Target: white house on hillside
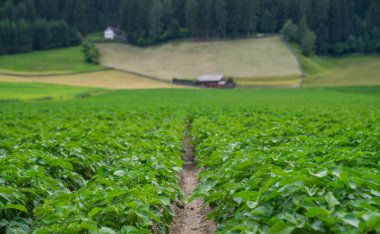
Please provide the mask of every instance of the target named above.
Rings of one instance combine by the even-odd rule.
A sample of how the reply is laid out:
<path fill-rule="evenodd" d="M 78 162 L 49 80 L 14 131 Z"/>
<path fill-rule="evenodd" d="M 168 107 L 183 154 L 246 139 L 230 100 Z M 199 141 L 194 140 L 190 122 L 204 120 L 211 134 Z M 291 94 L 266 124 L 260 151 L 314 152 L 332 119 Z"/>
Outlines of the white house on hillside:
<path fill-rule="evenodd" d="M 116 33 L 114 29 L 110 27 L 108 27 L 104 32 L 104 37 L 105 39 L 114 40 L 116 36 Z"/>

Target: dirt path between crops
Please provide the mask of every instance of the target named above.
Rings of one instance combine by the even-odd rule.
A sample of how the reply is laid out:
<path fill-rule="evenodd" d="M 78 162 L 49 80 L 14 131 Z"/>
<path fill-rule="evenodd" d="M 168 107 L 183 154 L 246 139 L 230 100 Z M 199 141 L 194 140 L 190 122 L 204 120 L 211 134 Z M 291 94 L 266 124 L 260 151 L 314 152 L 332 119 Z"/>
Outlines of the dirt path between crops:
<path fill-rule="evenodd" d="M 216 229 L 216 226 L 214 222 L 210 220 L 207 220 L 206 216 L 210 212 L 210 208 L 208 206 L 204 207 L 202 201 L 198 199 L 189 203 L 186 199 L 184 202 L 185 206 L 178 205 L 174 208 L 177 215 L 173 222 L 173 224 L 170 229 L 170 234 L 208 234 L 215 233 Z M 191 138 L 189 134 L 191 127 L 191 122 L 188 123 L 188 129 L 184 141 L 184 151 L 186 164 L 184 165 L 183 172 L 181 178 L 181 184 L 188 198 L 192 196 L 195 189 L 199 183 L 198 178 L 201 170 L 196 167 L 195 157 L 192 144 Z"/>

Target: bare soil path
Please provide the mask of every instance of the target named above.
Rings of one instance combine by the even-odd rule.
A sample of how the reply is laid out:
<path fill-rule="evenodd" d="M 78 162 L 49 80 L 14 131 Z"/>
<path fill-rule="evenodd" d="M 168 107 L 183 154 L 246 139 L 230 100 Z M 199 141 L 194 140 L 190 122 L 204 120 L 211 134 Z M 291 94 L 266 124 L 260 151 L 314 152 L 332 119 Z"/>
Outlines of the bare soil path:
<path fill-rule="evenodd" d="M 203 206 L 203 202 L 198 199 L 188 203 L 187 198 L 184 202 L 184 207 L 177 206 L 175 209 L 177 215 L 170 230 L 170 234 L 208 234 L 215 233 L 216 229 L 216 226 L 214 222 L 210 220 L 207 220 L 207 215 L 211 209 L 207 206 Z M 181 179 L 181 184 L 188 198 L 192 196 L 195 189 L 199 183 L 199 179 L 200 169 L 196 167 L 195 157 L 191 140 L 189 134 L 191 127 L 191 123 L 189 120 L 188 126 L 188 130 L 185 136 L 184 143 L 184 148 L 185 158 L 186 164 L 184 165 L 183 172 Z"/>

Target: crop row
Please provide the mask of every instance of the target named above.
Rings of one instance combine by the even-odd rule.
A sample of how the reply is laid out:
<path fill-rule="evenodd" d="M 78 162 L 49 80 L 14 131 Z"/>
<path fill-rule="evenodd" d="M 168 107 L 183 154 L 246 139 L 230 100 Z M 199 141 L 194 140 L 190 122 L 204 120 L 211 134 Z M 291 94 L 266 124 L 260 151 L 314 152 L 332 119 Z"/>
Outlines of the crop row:
<path fill-rule="evenodd" d="M 181 134 L 184 130 L 185 123 L 180 113 L 176 114 L 162 112 L 138 112 L 108 109 L 88 110 L 57 108 L 52 111 L 48 110 L 22 111 L 24 112 L 11 111 L 3 112 L 0 118 L 1 130 L 0 139 L 0 233 L 115 233 L 151 233 L 154 229 L 158 232 L 166 232 L 174 214 L 171 210 L 171 204 L 179 200 L 184 195 L 178 185 L 178 174 L 181 169 Z"/>
<path fill-rule="evenodd" d="M 194 117 L 192 135 L 194 142 L 198 163 L 204 170 L 201 183 L 194 196 L 202 198 L 214 208 L 210 215 L 219 223 L 218 233 L 279 233 L 283 234 L 294 233 L 380 233 L 380 113 L 376 110 L 367 110 L 363 112 L 314 109 L 310 108 L 306 111 L 269 108 L 253 112 L 249 110 L 231 112 L 219 110 L 206 114 L 200 113 Z"/>

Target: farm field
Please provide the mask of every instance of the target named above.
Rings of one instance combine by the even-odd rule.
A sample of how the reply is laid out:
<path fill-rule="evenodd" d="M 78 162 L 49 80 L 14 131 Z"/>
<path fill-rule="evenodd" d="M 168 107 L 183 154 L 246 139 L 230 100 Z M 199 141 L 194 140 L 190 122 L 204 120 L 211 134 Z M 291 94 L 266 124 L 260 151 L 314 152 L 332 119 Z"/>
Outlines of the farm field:
<path fill-rule="evenodd" d="M 12 83 L 0 82 L 0 102 L 3 101 L 32 100 L 30 99 L 46 99 L 44 100 L 53 99 L 62 99 L 78 97 L 83 96 L 87 96 L 105 91 L 106 90 L 84 87 L 67 86 L 61 85 L 57 85 L 38 83 Z"/>
<path fill-rule="evenodd" d="M 372 231 L 380 232 L 379 193 L 380 178 L 379 174 L 380 144 L 379 108 L 372 113 L 368 112 L 364 120 L 360 116 L 365 113 L 359 108 L 355 110 L 360 114 L 349 113 L 345 111 L 326 108 L 293 110 L 279 108 L 275 111 L 269 109 L 253 112 L 249 110 L 234 113 L 217 110 L 205 116 L 201 113 L 194 117 L 193 134 L 199 165 L 205 168 L 200 185 L 195 196 L 203 199 L 215 208 L 210 215 L 220 223 L 219 230 L 224 233 L 368 233 Z"/>
<path fill-rule="evenodd" d="M 83 87 L 80 89 L 89 88 L 114 89 L 143 89 L 166 88 L 182 88 L 179 86 L 173 85 L 168 82 L 161 82 L 156 80 L 148 79 L 144 77 L 129 73 L 107 69 L 101 66 L 86 64 L 80 47 L 72 47 L 70 48 L 58 49 L 14 55 L 0 56 L 0 86 L 5 86 L 2 82 L 11 83 L 18 83 L 13 86 L 21 85 L 24 89 L 26 86 L 38 88 L 33 95 L 24 95 L 20 98 L 18 93 L 12 93 L 13 89 L 4 90 L 0 95 L 0 99 L 29 99 L 45 97 L 56 97 L 62 94 L 53 91 L 55 86 L 47 92 L 41 93 L 39 88 L 44 86 L 40 83 Z M 72 87 L 68 90 L 76 90 Z M 37 83 L 33 85 L 28 83 Z M 56 91 L 61 88 L 55 88 Z M 22 85 L 27 83 L 29 85 Z"/>
<path fill-rule="evenodd" d="M 0 87 L 2 82 L 9 82 L 21 84 L 30 83 L 39 83 L 52 84 L 67 85 L 79 87 L 90 87 L 94 88 L 111 89 L 143 89 L 166 88 L 182 88 L 182 86 L 177 86 L 169 83 L 157 81 L 149 79 L 132 74 L 127 73 L 113 70 L 109 70 L 105 71 L 101 71 L 77 74 L 72 74 L 53 76 L 47 76 L 25 77 L 0 75 Z"/>
<path fill-rule="evenodd" d="M 284 53 L 285 45 L 276 37 L 271 38 L 205 42 L 173 42 L 160 46 L 148 48 L 137 48 L 121 44 L 99 44 L 103 52 L 103 57 L 105 65 L 131 71 L 133 73 L 124 73 L 113 70 L 108 70 L 104 67 L 86 64 L 80 47 L 76 47 L 14 55 L 0 56 L 0 81 L 13 82 L 31 82 L 59 84 L 110 89 L 130 89 L 167 88 L 178 87 L 165 82 L 159 82 L 147 79 L 138 73 L 146 74 L 151 77 L 160 78 L 166 73 L 169 80 L 174 73 L 196 72 L 207 71 L 217 72 L 226 69 L 235 72 L 249 72 L 254 70 L 255 76 L 234 77 L 239 87 L 301 87 L 319 87 L 380 85 L 380 58 L 376 55 L 350 55 L 339 57 L 314 56 L 310 57 L 303 56 L 297 46 L 291 45 L 292 49 L 298 57 L 305 75 L 304 81 L 299 75 L 287 74 L 283 67 L 294 68 L 294 55 L 289 56 L 288 65 L 277 57 L 285 58 Z M 244 52 L 240 57 L 244 62 L 231 57 L 233 53 L 225 55 L 226 51 L 232 51 L 237 54 Z M 161 55 L 166 58 L 165 70 L 161 66 L 162 60 Z M 261 56 L 259 52 L 273 51 L 265 56 Z M 202 58 L 202 50 L 208 54 L 203 60 L 198 58 Z M 123 58 L 125 52 L 134 58 Z M 239 65 L 232 63 L 228 60 L 238 61 Z M 114 66 L 111 58 L 119 64 Z M 124 63 L 131 67 L 123 67 Z M 191 63 L 185 63 L 188 58 Z M 172 57 L 177 61 L 171 61 Z M 202 63 L 195 66 L 197 62 Z M 233 50 L 228 48 L 233 46 Z M 286 48 L 287 52 L 291 52 Z"/>
<path fill-rule="evenodd" d="M 289 77 L 292 77 L 291 81 L 294 86 L 299 85 L 302 72 L 295 56 L 282 41 L 279 37 L 269 37 L 271 38 L 213 41 L 199 42 L 183 41 L 167 43 L 162 45 L 144 48 L 140 48 L 124 44 L 108 43 L 102 44 L 98 44 L 101 54 L 100 60 L 101 64 L 110 67 L 137 73 L 166 80 L 172 80 L 173 78 L 194 79 L 203 74 L 223 74 L 228 77 L 239 78 L 238 82 L 243 79 L 246 85 L 251 78 L 274 77 L 281 82 L 287 81 Z"/>
<path fill-rule="evenodd" d="M 209 216 L 217 222 L 219 233 L 380 233 L 380 163 L 380 87 L 350 87 L 289 90 L 200 90 L 184 89 L 116 91 L 87 98 L 61 101 L 0 103 L 0 233 L 58 233 L 66 231 L 72 233 L 167 233 L 174 216 L 171 205 L 181 201 L 185 195 L 181 189 L 178 176 L 184 163 L 181 159 L 182 142 L 185 132 L 189 131 L 198 165 L 202 170 L 201 181 L 193 198 L 201 198 L 213 208 Z"/>

